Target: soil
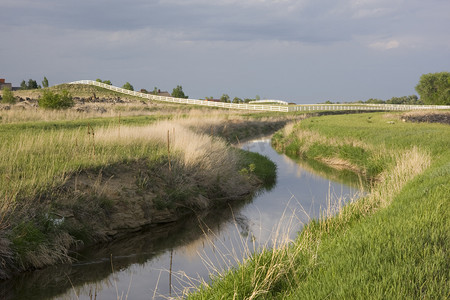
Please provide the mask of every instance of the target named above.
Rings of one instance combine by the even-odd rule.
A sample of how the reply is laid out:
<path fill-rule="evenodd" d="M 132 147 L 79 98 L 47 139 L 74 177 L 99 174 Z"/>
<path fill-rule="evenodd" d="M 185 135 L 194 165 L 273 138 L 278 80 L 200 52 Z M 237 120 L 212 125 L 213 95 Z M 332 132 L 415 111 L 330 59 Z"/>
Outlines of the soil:
<path fill-rule="evenodd" d="M 146 162 L 141 161 L 117 164 L 101 170 L 85 170 L 70 177 L 61 190 L 61 195 L 58 199 L 59 207 L 54 211 L 54 215 L 64 219 L 70 228 L 89 228 L 89 235 L 95 242 L 108 241 L 132 232 L 140 231 L 142 229 L 176 221 L 188 215 L 211 208 L 219 202 L 217 199 L 208 199 L 213 196 L 203 192 L 199 192 L 197 188 L 201 183 L 183 181 L 181 186 L 177 178 L 182 174 L 170 175 L 166 167 L 161 166 L 156 170 L 150 170 Z M 256 178 L 241 186 L 246 187 L 237 194 L 229 195 L 222 200 L 226 201 L 244 197 L 258 188 L 261 183 Z M 174 191 L 183 195 L 179 199 L 171 201 Z"/>
<path fill-rule="evenodd" d="M 407 113 L 402 115 L 402 121 L 407 122 L 413 122 L 420 123 L 424 122 L 429 123 L 438 123 L 450 125 L 450 112 L 438 112 L 434 111 L 430 112 L 426 112 L 420 111 L 422 112 L 413 112 Z"/>

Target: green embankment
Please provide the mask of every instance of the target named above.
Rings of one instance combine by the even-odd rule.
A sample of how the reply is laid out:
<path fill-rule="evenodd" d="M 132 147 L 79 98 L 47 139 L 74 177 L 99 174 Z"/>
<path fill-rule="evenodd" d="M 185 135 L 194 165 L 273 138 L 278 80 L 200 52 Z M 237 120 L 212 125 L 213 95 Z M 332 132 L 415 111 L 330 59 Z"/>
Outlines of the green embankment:
<path fill-rule="evenodd" d="M 155 116 L 128 117 L 116 118 L 92 118 L 72 121 L 20 122 L 0 125 L 0 158 L 0 279 L 6 278 L 13 272 L 57 263 L 70 261 L 69 250 L 75 246 L 96 242 L 109 237 L 105 235 L 101 226 L 109 227 L 111 218 L 122 209 L 133 215 L 132 207 L 138 206 L 153 216 L 168 209 L 174 220 L 188 208 L 192 211 L 220 204 L 216 198 L 235 199 L 249 194 L 263 183 L 269 185 L 274 181 L 275 167 L 267 158 L 235 149 L 219 138 L 206 135 L 176 121 L 155 122 L 164 118 L 170 119 L 171 115 Z M 108 193 L 109 180 L 124 179 L 116 184 L 125 186 Z M 210 203 L 197 203 L 191 199 L 200 197 Z M 170 132 L 170 154 L 167 139 Z M 203 127 L 209 127 L 206 120 Z M 240 126 L 247 128 L 243 121 Z"/>
<path fill-rule="evenodd" d="M 287 243 L 274 250 L 265 249 L 226 274 L 213 276 L 213 281 L 188 298 L 193 299 L 362 299 L 448 299 L 450 295 L 449 275 L 450 269 L 450 152 L 450 126 L 440 124 L 423 124 L 404 123 L 394 114 L 373 114 L 332 116 L 307 119 L 295 126 L 280 132 L 274 137 L 274 143 L 278 148 L 296 155 L 355 170 L 375 178 L 374 186 L 369 195 L 344 207 L 337 215 L 312 222 L 303 229 L 294 243 Z"/>

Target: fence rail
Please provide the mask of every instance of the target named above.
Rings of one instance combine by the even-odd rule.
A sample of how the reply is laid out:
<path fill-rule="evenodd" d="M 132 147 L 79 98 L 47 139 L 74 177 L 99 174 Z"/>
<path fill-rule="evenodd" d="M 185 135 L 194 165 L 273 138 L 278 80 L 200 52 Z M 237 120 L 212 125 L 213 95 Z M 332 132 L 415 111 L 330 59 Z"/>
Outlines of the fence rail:
<path fill-rule="evenodd" d="M 372 110 L 395 111 L 423 110 L 436 109 L 450 109 L 450 106 L 422 105 L 406 105 L 384 104 L 317 104 L 295 105 L 267 105 L 245 104 L 239 104 L 218 102 L 214 102 L 203 100 L 178 98 L 155 95 L 132 91 L 95 81 L 89 80 L 81 80 L 79 81 L 70 82 L 69 84 L 83 84 L 96 86 L 121 93 L 138 97 L 150 100 L 162 101 L 171 103 L 186 104 L 235 109 L 261 111 L 293 112 L 298 111 L 330 111 L 353 110 Z"/>

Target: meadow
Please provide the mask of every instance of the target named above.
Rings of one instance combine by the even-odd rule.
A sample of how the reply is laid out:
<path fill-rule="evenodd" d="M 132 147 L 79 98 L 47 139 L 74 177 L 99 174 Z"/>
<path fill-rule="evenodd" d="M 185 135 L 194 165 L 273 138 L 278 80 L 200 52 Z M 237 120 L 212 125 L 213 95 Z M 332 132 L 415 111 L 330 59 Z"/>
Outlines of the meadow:
<path fill-rule="evenodd" d="M 364 298 L 377 299 L 446 299 L 450 296 L 449 279 L 450 261 L 449 256 L 450 234 L 449 210 L 450 194 L 450 126 L 441 124 L 413 123 L 403 122 L 401 114 L 374 113 L 366 114 L 316 117 L 304 120 L 297 124 L 287 126 L 273 136 L 274 147 L 293 156 L 311 159 L 339 168 L 350 169 L 372 179 L 372 186 L 368 195 L 343 207 L 330 205 L 319 220 L 314 220 L 305 226 L 295 241 L 287 240 L 274 249 L 263 249 L 227 272 L 219 274 L 212 274 L 212 281 L 202 285 L 196 293 L 189 295 L 189 299 L 356 299 Z"/>
<path fill-rule="evenodd" d="M 194 109 L 184 106 L 142 102 L 131 98 L 119 103 L 79 102 L 74 108 L 66 110 L 46 110 L 33 106 L 33 100 L 21 101 L 0 111 L 0 134 L 2 142 L 0 148 L 0 277 L 5 278 L 17 271 L 42 267 L 52 264 L 71 261 L 71 251 L 90 244 L 110 240 L 123 233 L 117 227 L 136 231 L 153 222 L 170 222 L 186 214 L 246 197 L 275 176 L 275 166 L 263 157 L 235 149 L 232 144 L 249 137 L 272 132 L 286 124 L 288 119 L 277 117 L 256 118 L 252 115 L 239 115 L 232 111 L 222 111 L 215 109 Z M 114 97 L 108 92 L 103 93 L 95 89 L 96 97 Z M 86 97 L 92 94 L 90 90 L 79 97 Z M 85 110 L 87 104 L 98 109 Z"/>
<path fill-rule="evenodd" d="M 234 201 L 251 193 L 265 182 L 273 181 L 276 167 L 263 157 L 237 150 L 231 145 L 246 139 L 280 130 L 273 136 L 272 143 L 277 150 L 294 157 L 337 169 L 351 170 L 371 182 L 368 195 L 345 206 L 331 203 L 321 218 L 306 225 L 295 241 L 286 240 L 274 248 L 262 249 L 226 272 L 211 274 L 212 281 L 199 286 L 197 292 L 187 297 L 192 299 L 325 298 L 361 298 L 444 299 L 450 297 L 449 280 L 449 249 L 450 153 L 450 129 L 448 125 L 404 122 L 407 113 L 374 113 L 323 116 L 306 118 L 304 114 L 253 113 L 147 102 L 94 87 L 64 87 L 52 89 L 73 88 L 74 95 L 91 99 L 80 101 L 70 110 L 41 110 L 31 99 L 0 109 L 0 267 L 0 278 L 6 278 L 15 272 L 71 261 L 71 252 L 89 244 L 110 240 L 121 234 L 119 228 L 125 225 L 138 230 L 149 223 L 149 216 L 162 222 L 173 221 L 179 216 L 228 201 Z M 25 91 L 22 97 L 38 97 L 41 91 Z"/>

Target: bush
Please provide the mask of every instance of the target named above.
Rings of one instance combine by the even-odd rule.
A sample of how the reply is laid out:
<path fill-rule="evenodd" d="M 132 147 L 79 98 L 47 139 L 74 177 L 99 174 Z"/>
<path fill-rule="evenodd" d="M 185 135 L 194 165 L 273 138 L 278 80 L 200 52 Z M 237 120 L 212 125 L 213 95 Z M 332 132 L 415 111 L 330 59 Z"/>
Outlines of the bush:
<path fill-rule="evenodd" d="M 12 92 L 9 88 L 5 87 L 3 90 L 2 103 L 13 104 L 15 104 L 16 100 Z"/>
<path fill-rule="evenodd" d="M 72 107 L 74 103 L 72 96 L 67 90 L 63 90 L 61 94 L 54 93 L 50 91 L 46 90 L 48 91 L 44 91 L 43 95 L 39 100 L 38 102 L 40 107 L 47 109 L 64 109 Z"/>
<path fill-rule="evenodd" d="M 134 87 L 128 82 L 127 82 L 121 87 L 124 89 L 131 90 L 129 91 L 134 91 Z"/>

